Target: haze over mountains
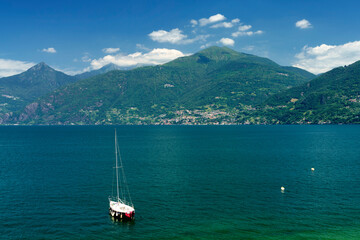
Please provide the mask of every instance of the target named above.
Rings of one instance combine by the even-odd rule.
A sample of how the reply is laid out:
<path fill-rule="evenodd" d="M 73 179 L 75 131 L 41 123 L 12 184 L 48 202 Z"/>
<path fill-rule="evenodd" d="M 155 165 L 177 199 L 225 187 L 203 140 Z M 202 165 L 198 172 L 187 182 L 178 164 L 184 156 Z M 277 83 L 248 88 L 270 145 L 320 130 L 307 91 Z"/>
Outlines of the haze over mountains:
<path fill-rule="evenodd" d="M 0 109 L 0 123 L 5 124 L 176 124 L 237 124 L 250 123 L 254 124 L 295 123 L 353 123 L 358 121 L 359 89 L 359 62 L 345 68 L 337 68 L 318 77 L 302 69 L 291 67 L 283 67 L 268 59 L 237 52 L 225 47 L 211 47 L 192 55 L 176 59 L 164 65 L 141 67 L 122 71 L 117 65 L 110 65 L 98 70 L 74 76 L 69 76 L 40 63 L 22 74 L 0 79 L 1 104 Z M 335 113 L 335 109 L 348 109 L 345 117 L 341 120 L 338 114 L 328 114 L 327 110 Z M 304 119 L 303 114 L 318 116 Z"/>
<path fill-rule="evenodd" d="M 129 70 L 140 66 L 137 65 L 128 67 L 122 67 L 112 63 L 110 63 L 106 65 L 99 69 L 85 72 L 80 74 L 75 75 L 74 77 L 78 79 L 84 79 L 92 77 L 97 75 L 106 73 L 110 71 L 117 70 Z"/>

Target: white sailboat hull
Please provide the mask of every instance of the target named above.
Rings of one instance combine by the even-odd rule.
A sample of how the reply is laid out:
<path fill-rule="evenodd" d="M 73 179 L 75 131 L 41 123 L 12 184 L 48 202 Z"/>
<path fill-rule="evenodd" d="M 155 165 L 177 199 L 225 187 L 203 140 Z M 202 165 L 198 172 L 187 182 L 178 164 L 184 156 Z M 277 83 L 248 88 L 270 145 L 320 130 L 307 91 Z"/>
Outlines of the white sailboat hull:
<path fill-rule="evenodd" d="M 110 205 L 109 209 L 109 213 L 113 218 L 118 219 L 127 219 L 131 220 L 134 219 L 135 211 L 136 210 L 132 207 L 123 203 L 109 200 L 109 205 Z"/>

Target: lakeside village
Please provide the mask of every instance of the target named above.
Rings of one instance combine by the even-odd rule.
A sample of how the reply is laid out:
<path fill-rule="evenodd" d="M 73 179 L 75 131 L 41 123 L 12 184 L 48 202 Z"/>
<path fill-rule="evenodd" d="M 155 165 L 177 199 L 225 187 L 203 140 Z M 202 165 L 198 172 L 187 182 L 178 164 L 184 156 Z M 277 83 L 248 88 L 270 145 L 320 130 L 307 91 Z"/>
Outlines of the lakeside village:
<path fill-rule="evenodd" d="M 122 124 L 129 125 L 254 125 L 281 124 L 278 119 L 274 118 L 270 115 L 266 117 L 255 113 L 259 110 L 249 105 L 241 105 L 240 108 L 230 108 L 213 104 L 205 106 L 201 109 L 197 109 L 191 110 L 187 109 L 183 109 L 171 111 L 163 111 L 167 113 L 142 115 L 136 107 L 132 107 L 126 110 L 126 111 L 114 108 L 105 113 L 106 117 L 99 121 L 98 110 L 81 110 L 83 117 L 82 119 L 86 119 L 85 122 L 78 122 L 74 123 L 64 122 L 64 124 L 77 125 L 89 124 L 102 125 Z M 307 111 L 303 118 L 296 122 L 296 124 L 313 124 L 315 123 L 306 117 L 309 113 L 311 116 L 311 112 Z M 288 106 L 282 106 L 272 107 L 268 106 L 264 110 L 273 110 L 286 108 Z M 315 124 L 331 124 L 331 121 L 318 120 Z"/>
<path fill-rule="evenodd" d="M 111 114 L 107 114 L 107 119 L 105 120 L 105 124 L 119 121 L 127 124 L 142 125 L 149 125 L 147 124 L 156 125 L 227 125 L 236 124 L 236 120 L 237 112 L 233 111 L 231 112 L 220 110 L 192 110 L 184 109 L 166 113 L 158 115 L 144 116 L 140 116 L 136 108 L 130 108 L 126 114 L 121 114 L 115 109 L 111 110 Z"/>
<path fill-rule="evenodd" d="M 278 120 L 270 116 L 266 117 L 256 113 L 260 110 L 250 105 L 239 104 L 237 108 L 232 108 L 223 104 L 210 104 L 197 109 L 187 109 L 184 107 L 180 107 L 174 110 L 166 109 L 162 106 L 153 105 L 152 109 L 155 110 L 151 113 L 147 112 L 143 114 L 137 107 L 131 107 L 127 109 L 121 109 L 113 108 L 100 116 L 98 110 L 79 110 L 83 113 L 81 118 L 86 121 L 73 123 L 65 122 L 65 124 L 74 124 L 79 125 L 84 124 L 107 125 L 117 124 L 134 125 L 241 125 L 280 124 Z M 272 110 L 286 108 L 286 106 L 271 107 L 267 106 L 266 109 L 274 109 Z M 313 124 L 303 119 L 297 123 L 299 124 Z"/>
<path fill-rule="evenodd" d="M 109 124 L 145 125 L 235 125 L 239 124 L 239 110 L 235 109 L 212 109 L 215 106 L 209 105 L 202 109 L 194 109 L 196 110 L 183 109 L 171 111 L 165 111 L 167 113 L 147 115 L 141 115 L 136 107 L 132 107 L 126 110 L 126 112 L 119 109 L 114 108 L 107 112 L 105 119 L 96 122 L 98 112 L 95 110 L 82 111 L 82 112 L 90 122 L 94 122 L 96 125 Z M 260 122 L 260 119 L 253 118 L 241 124 L 255 124 Z"/>

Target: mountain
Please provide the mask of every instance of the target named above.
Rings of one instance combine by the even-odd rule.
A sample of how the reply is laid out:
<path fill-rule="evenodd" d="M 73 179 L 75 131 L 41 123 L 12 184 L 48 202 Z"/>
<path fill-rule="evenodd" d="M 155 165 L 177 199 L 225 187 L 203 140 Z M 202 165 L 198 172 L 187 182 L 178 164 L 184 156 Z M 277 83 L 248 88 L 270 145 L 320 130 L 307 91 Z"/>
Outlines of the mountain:
<path fill-rule="evenodd" d="M 301 72 L 296 68 L 280 66 L 269 59 L 243 53 L 239 53 L 228 48 L 211 47 L 193 55 L 167 64 L 167 66 L 172 66 L 185 65 L 194 72 L 197 72 L 204 67 L 205 72 L 205 78 L 195 78 L 193 83 L 195 88 L 191 87 L 191 91 L 186 92 L 183 100 L 185 105 L 189 106 L 194 105 L 205 105 L 213 101 L 214 97 L 218 97 L 218 99 L 226 99 L 226 104 L 233 107 L 237 106 L 239 103 L 247 105 L 258 105 L 271 95 L 285 89 L 298 85 L 311 79 L 315 76 L 305 71 Z"/>
<path fill-rule="evenodd" d="M 281 123 L 311 123 L 315 124 L 324 123 L 360 123 L 360 60 L 348 66 L 339 67 L 323 74 L 309 82 L 272 96 L 266 101 L 267 107 L 266 112 L 261 114 L 266 115 L 274 121 Z"/>
<path fill-rule="evenodd" d="M 26 107 L 13 121 L 22 124 L 146 124 L 161 124 L 185 121 L 191 121 L 200 116 L 206 116 L 207 121 L 213 121 L 214 116 L 223 116 L 228 119 L 234 117 L 238 109 L 250 109 L 258 105 L 270 96 L 293 86 L 299 85 L 310 80 L 314 75 L 298 69 L 283 67 L 268 59 L 248 54 L 240 53 L 225 47 L 211 47 L 193 55 L 180 58 L 163 65 L 142 67 L 126 71 L 113 71 L 77 82 L 58 89 Z M 188 113 L 192 116 L 184 116 Z"/>
<path fill-rule="evenodd" d="M 6 113 L 8 114 L 12 112 L 21 110 L 28 104 L 40 97 L 64 85 L 75 82 L 75 78 L 55 70 L 47 65 L 43 61 L 20 74 L 8 77 L 0 78 L 0 124 L 2 121 L 1 115 Z"/>
<path fill-rule="evenodd" d="M 106 73 L 110 71 L 117 70 L 129 70 L 140 66 L 137 65 L 128 67 L 122 67 L 112 63 L 111 63 L 109 64 L 108 64 L 99 69 L 90 71 L 75 75 L 74 77 L 80 80 L 83 79 L 89 78 L 94 76 Z"/>

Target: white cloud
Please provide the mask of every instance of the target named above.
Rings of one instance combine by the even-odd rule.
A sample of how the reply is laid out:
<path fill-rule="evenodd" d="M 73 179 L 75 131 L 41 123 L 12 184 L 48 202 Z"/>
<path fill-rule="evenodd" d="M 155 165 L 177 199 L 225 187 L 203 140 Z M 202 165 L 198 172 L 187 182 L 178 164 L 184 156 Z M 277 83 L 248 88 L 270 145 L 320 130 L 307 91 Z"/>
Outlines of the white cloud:
<path fill-rule="evenodd" d="M 192 39 L 188 39 L 184 41 L 187 42 L 191 43 L 197 41 L 204 42 L 211 36 L 208 34 L 206 35 L 199 35 Z"/>
<path fill-rule="evenodd" d="M 200 26 L 204 26 L 210 24 L 221 21 L 223 21 L 227 18 L 221 14 L 217 14 L 215 15 L 214 15 L 208 18 L 203 18 L 199 19 L 199 24 Z"/>
<path fill-rule="evenodd" d="M 295 55 L 297 60 L 293 66 L 301 68 L 306 70 L 315 74 L 323 73 L 332 69 L 339 66 L 346 65 L 350 64 L 356 61 L 360 60 L 360 41 L 355 41 L 340 45 L 331 45 L 323 44 L 319 46 L 313 47 L 304 46 L 301 52 Z"/>
<path fill-rule="evenodd" d="M 91 62 L 92 59 L 87 55 L 84 55 L 81 59 L 82 62 Z"/>
<path fill-rule="evenodd" d="M 50 48 L 46 48 L 42 49 L 42 52 L 51 53 L 56 53 L 57 51 L 52 47 L 48 47 Z"/>
<path fill-rule="evenodd" d="M 138 52 L 126 55 L 121 54 L 113 55 L 108 55 L 102 58 L 96 59 L 91 61 L 91 67 L 86 70 L 98 69 L 110 63 L 113 63 L 117 65 L 126 67 L 140 64 L 141 65 L 156 65 L 165 63 L 175 59 L 179 57 L 186 56 L 182 52 L 175 49 L 157 48 L 146 53 Z"/>
<path fill-rule="evenodd" d="M 246 31 L 252 28 L 252 26 L 250 25 L 243 25 L 239 26 L 238 30 L 241 31 Z"/>
<path fill-rule="evenodd" d="M 232 28 L 232 27 L 240 22 L 240 19 L 236 18 L 237 19 L 234 19 L 230 22 L 221 22 L 213 25 L 209 28 Z"/>
<path fill-rule="evenodd" d="M 211 28 L 223 28 L 221 27 L 226 28 L 231 28 L 233 27 L 233 23 L 229 22 L 222 22 L 211 26 Z"/>
<path fill-rule="evenodd" d="M 14 75 L 25 71 L 35 65 L 35 63 L 29 62 L 20 61 L 7 59 L 0 59 L 0 77 L 5 77 Z"/>
<path fill-rule="evenodd" d="M 118 52 L 120 49 L 121 48 L 105 48 L 101 50 L 105 53 L 109 53 L 110 54 Z"/>
<path fill-rule="evenodd" d="M 199 22 L 193 19 L 189 22 L 192 24 L 192 27 L 195 27 L 198 23 Z"/>
<path fill-rule="evenodd" d="M 154 41 L 160 42 L 161 43 L 168 42 L 174 44 L 188 44 L 192 43 L 196 41 L 204 41 L 211 35 L 199 35 L 191 39 L 187 38 L 187 35 L 182 34 L 182 31 L 177 28 L 175 28 L 168 32 L 164 30 L 153 31 L 153 32 L 149 34 L 149 37 Z"/>
<path fill-rule="evenodd" d="M 221 22 L 213 25 L 209 28 L 232 28 L 232 27 L 240 22 L 240 19 L 236 18 L 234 19 L 230 21 L 232 22 Z"/>
<path fill-rule="evenodd" d="M 263 34 L 263 31 L 259 30 L 254 32 L 252 31 L 243 31 L 245 32 L 240 31 L 233 33 L 232 34 L 233 37 L 246 36 L 260 35 Z"/>
<path fill-rule="evenodd" d="M 84 52 L 83 55 L 80 60 L 81 60 L 81 62 L 91 62 L 92 58 L 91 60 L 90 53 L 88 52 Z M 79 60 L 80 59 L 74 59 L 75 62 L 78 62 Z"/>
<path fill-rule="evenodd" d="M 297 21 L 295 24 L 295 26 L 301 29 L 313 28 L 312 27 L 312 25 L 308 20 L 304 19 L 303 20 Z"/>
<path fill-rule="evenodd" d="M 246 36 L 260 35 L 264 33 L 263 32 L 262 30 L 252 31 L 248 31 L 253 27 L 250 25 L 241 25 L 238 27 L 238 31 L 233 33 L 232 34 L 233 37 Z"/>
<path fill-rule="evenodd" d="M 163 30 L 154 31 L 148 35 L 153 41 L 162 42 L 160 43 L 167 42 L 177 44 L 181 43 L 182 41 L 183 40 L 187 38 L 187 35 L 182 34 L 182 31 L 177 28 L 174 28 L 176 29 L 172 29 L 170 32 Z"/>
<path fill-rule="evenodd" d="M 152 49 L 147 48 L 145 45 L 141 44 L 136 44 L 136 46 L 138 49 L 147 50 L 145 51 L 149 51 Z"/>
<path fill-rule="evenodd" d="M 223 38 L 221 39 L 217 42 L 227 46 L 233 46 L 235 42 L 234 41 L 233 39 L 227 38 Z"/>

